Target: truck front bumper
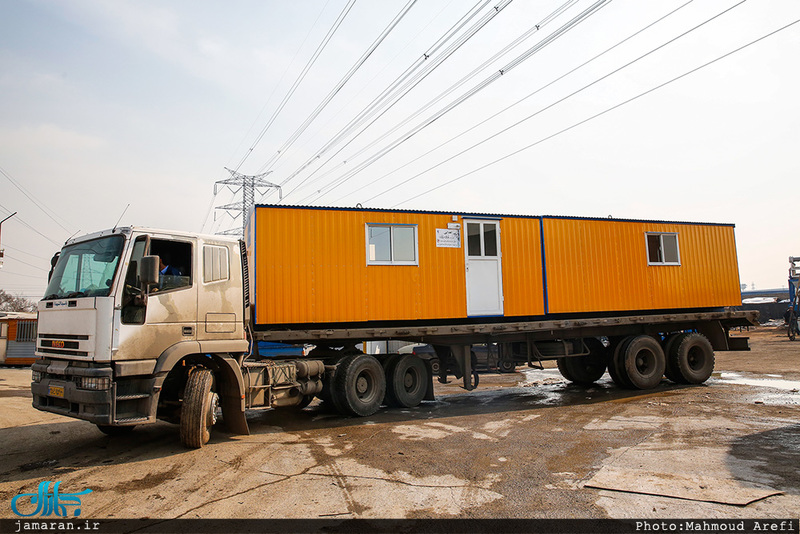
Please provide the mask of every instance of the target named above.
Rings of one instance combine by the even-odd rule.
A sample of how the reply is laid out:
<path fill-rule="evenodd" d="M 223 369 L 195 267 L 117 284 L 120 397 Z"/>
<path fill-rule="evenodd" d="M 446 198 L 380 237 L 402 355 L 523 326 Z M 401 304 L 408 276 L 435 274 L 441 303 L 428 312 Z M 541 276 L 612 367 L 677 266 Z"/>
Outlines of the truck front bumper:
<path fill-rule="evenodd" d="M 157 396 L 153 377 L 114 377 L 114 370 L 111 364 L 42 359 L 31 365 L 32 377 L 31 389 L 33 397 L 33 407 L 40 410 L 85 420 L 100 425 L 126 426 L 154 421 Z"/>

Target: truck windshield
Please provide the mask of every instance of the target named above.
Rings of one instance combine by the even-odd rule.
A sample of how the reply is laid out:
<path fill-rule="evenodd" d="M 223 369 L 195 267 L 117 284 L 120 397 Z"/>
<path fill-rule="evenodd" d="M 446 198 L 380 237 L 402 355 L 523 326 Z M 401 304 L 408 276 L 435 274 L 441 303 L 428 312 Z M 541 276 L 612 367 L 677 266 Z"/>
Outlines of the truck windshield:
<path fill-rule="evenodd" d="M 67 246 L 62 251 L 54 270 L 52 277 L 46 290 L 44 300 L 53 299 L 98 296 L 109 296 L 124 244 L 124 237 L 120 235 L 114 235 Z"/>

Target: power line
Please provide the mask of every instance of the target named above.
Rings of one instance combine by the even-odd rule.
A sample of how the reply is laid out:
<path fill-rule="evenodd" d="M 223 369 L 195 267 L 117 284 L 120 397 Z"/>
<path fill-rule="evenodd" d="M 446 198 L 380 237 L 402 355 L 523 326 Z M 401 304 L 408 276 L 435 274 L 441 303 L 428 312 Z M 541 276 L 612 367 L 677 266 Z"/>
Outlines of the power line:
<path fill-rule="evenodd" d="M 318 46 L 314 53 L 283 99 L 259 134 L 256 139 L 240 162 L 234 170 L 237 171 L 250 155 L 272 125 L 304 79 L 344 20 L 355 3 L 355 0 L 349 0 L 322 41 Z"/>
<path fill-rule="evenodd" d="M 282 146 L 278 150 L 260 170 L 269 169 L 278 161 L 310 125 L 321 113 L 332 100 L 350 80 L 401 21 L 418 0 L 409 0 L 408 2 L 400 12 L 381 33 L 343 77 Z"/>
<path fill-rule="evenodd" d="M 480 0 L 449 29 L 399 76 L 352 119 L 329 141 L 296 170 L 281 182 L 282 186 L 287 184 L 312 164 L 317 161 L 329 150 L 341 142 L 354 131 L 382 109 L 388 110 L 392 106 L 410 90 L 409 85 L 418 83 L 428 75 L 455 51 L 452 46 L 457 45 L 456 50 L 464 41 L 464 36 L 456 37 L 459 33 L 492 0 Z M 498 4 L 488 20 L 484 17 L 465 33 L 467 40 L 497 14 L 500 8 L 508 4 L 512 0 L 503 0 L 503 4 Z M 448 46 L 440 57 L 436 53 L 450 41 L 455 39 L 454 43 Z M 297 185 L 292 191 L 296 190 L 312 177 L 314 172 Z M 321 166 L 325 165 L 343 149 L 340 149 Z"/>
<path fill-rule="evenodd" d="M 49 237 L 43 234 L 37 230 L 18 215 L 12 219 L 12 221 L 21 223 L 26 227 L 37 234 L 46 239 L 60 248 L 62 245 Z M 4 206 L 0 205 L 0 209 L 1 208 L 11 214 L 11 210 L 10 210 Z"/>
<path fill-rule="evenodd" d="M 393 206 L 395 207 L 453 183 L 531 148 L 610 112 L 675 82 L 753 45 L 778 33 L 785 30 L 794 25 L 800 23 L 800 18 L 786 25 L 697 67 L 637 95 L 608 108 L 603 111 L 589 117 L 537 141 L 471 171 L 407 199 Z"/>
<path fill-rule="evenodd" d="M 612 71 L 600 77 L 567 95 L 523 118 L 511 125 L 474 144 L 469 147 L 425 170 L 371 197 L 363 202 L 368 202 L 414 180 L 427 173 L 493 139 L 550 109 L 634 64 L 702 27 L 748 1 L 742 0 L 741 1 L 706 20 L 690 29 L 667 41 Z"/>
<path fill-rule="evenodd" d="M 36 199 L 1 167 L 0 168 L 0 173 L 4 176 L 24 195 L 37 207 L 54 222 L 68 233 L 72 232 L 54 218 L 52 214 L 53 210 L 51 210 L 45 206 L 41 202 Z"/>
<path fill-rule="evenodd" d="M 596 13 L 608 4 L 611 0 L 599 0 L 546 37 L 480 82 L 425 120 L 393 141 L 351 170 L 329 184 L 318 191 L 319 196 L 314 200 L 316 201 L 340 186 L 441 118 L 445 115 L 501 78 L 528 59 Z M 373 146 L 446 96 L 475 75 L 490 63 L 503 55 L 526 37 L 533 34 L 573 3 L 568 1 L 534 27 L 534 33 L 529 30 L 464 78 L 449 88 L 386 134 L 355 154 L 357 156 Z M 348 194 L 358 191 L 369 185 L 374 185 L 377 180 Z M 305 198 L 311 198 L 313 194 Z"/>

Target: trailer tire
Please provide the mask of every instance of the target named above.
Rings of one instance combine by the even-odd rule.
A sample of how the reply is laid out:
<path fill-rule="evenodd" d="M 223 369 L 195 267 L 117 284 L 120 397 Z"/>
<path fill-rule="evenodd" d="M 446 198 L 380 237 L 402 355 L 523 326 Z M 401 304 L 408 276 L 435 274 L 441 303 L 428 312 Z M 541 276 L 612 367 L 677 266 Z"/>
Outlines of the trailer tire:
<path fill-rule="evenodd" d="M 629 342 L 621 354 L 624 365 L 624 372 L 634 388 L 643 390 L 654 388 L 660 383 L 665 371 L 666 360 L 663 349 L 658 341 L 649 335 L 639 335 Z"/>
<path fill-rule="evenodd" d="M 622 360 L 623 356 L 628 344 L 634 339 L 634 336 L 630 336 L 623 339 L 616 345 L 611 353 L 607 367 L 612 380 L 618 387 L 626 389 L 633 389 L 634 386 L 627 376 L 624 369 L 624 364 Z"/>
<path fill-rule="evenodd" d="M 684 382 L 690 384 L 699 384 L 705 382 L 713 372 L 715 361 L 713 348 L 710 342 L 704 335 L 695 332 L 682 335 L 680 340 L 677 340 L 670 355 L 670 365 L 677 369 Z"/>
<path fill-rule="evenodd" d="M 130 434 L 134 429 L 137 425 L 121 426 L 117 426 L 97 424 L 97 428 L 103 433 L 109 436 L 121 436 Z"/>
<path fill-rule="evenodd" d="M 419 405 L 425 396 L 429 379 L 427 366 L 417 355 L 409 354 L 389 362 L 387 369 L 386 397 L 390 405 L 395 407 L 412 408 Z"/>
<path fill-rule="evenodd" d="M 501 373 L 511 373 L 515 372 L 516 368 L 516 364 L 513 360 L 501 359 L 498 363 L 498 368 Z"/>
<path fill-rule="evenodd" d="M 571 368 L 567 366 L 567 360 L 570 358 L 563 357 L 556 359 L 557 367 L 559 371 L 563 378 L 570 382 L 574 382 L 575 380 L 574 376 L 572 375 Z"/>
<path fill-rule="evenodd" d="M 383 401 L 383 404 L 390 406 L 394 406 L 393 401 L 391 384 L 392 380 L 392 374 L 397 361 L 401 358 L 401 354 L 391 354 L 386 359 L 381 362 L 383 366 L 386 383 L 386 388 Z"/>
<path fill-rule="evenodd" d="M 677 384 L 685 384 L 686 382 L 676 365 L 674 364 L 675 360 L 673 354 L 680 340 L 688 334 L 685 333 L 676 333 L 668 336 L 663 345 L 666 360 L 665 371 L 665 376 L 671 381 Z"/>
<path fill-rule="evenodd" d="M 557 364 L 562 375 L 570 381 L 583 386 L 590 386 L 602 377 L 606 371 L 607 350 L 598 339 L 590 338 L 587 341 L 587 346 L 591 352 L 587 355 L 563 358 L 559 358 Z M 561 367 L 563 366 L 569 376 L 565 375 Z"/>
<path fill-rule="evenodd" d="M 365 354 L 355 354 L 346 357 L 341 361 L 333 379 L 333 386 L 332 395 L 337 408 L 343 415 L 368 416 L 377 412 L 384 398 L 386 387 L 386 382 L 384 370 L 376 358 Z"/>
<path fill-rule="evenodd" d="M 209 441 L 211 428 L 216 423 L 219 404 L 219 398 L 216 393 L 212 391 L 213 379 L 212 370 L 197 367 L 190 371 L 185 387 L 180 420 L 180 439 L 182 444 L 189 448 L 200 448 Z"/>

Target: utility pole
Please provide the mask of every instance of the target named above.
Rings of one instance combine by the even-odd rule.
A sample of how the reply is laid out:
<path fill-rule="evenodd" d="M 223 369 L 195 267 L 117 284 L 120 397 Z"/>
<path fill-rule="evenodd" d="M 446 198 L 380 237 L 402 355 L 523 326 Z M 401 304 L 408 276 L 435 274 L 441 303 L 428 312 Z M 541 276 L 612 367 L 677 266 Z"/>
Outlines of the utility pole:
<path fill-rule="evenodd" d="M 9 219 L 18 213 L 16 212 L 15 212 L 0 221 L 0 237 L 2 236 L 1 235 L 2 223 Z M 0 248 L 0 269 L 3 265 L 4 249 Z M 1 246 L 2 242 L 0 238 L 0 246 Z"/>
<path fill-rule="evenodd" d="M 279 193 L 279 199 L 282 199 L 282 190 L 280 186 L 264 179 L 270 172 L 252 176 L 244 175 L 233 170 L 225 168 L 231 175 L 229 179 L 215 182 L 214 193 L 216 195 L 220 186 L 228 187 L 236 196 L 241 190 L 242 200 L 238 202 L 216 207 L 217 210 L 223 210 L 235 220 L 241 215 L 242 223 L 241 229 L 235 228 L 217 233 L 221 235 L 235 235 L 244 236 L 247 222 L 247 216 L 254 206 L 256 192 L 263 194 L 260 190 L 267 189 L 277 189 Z"/>

